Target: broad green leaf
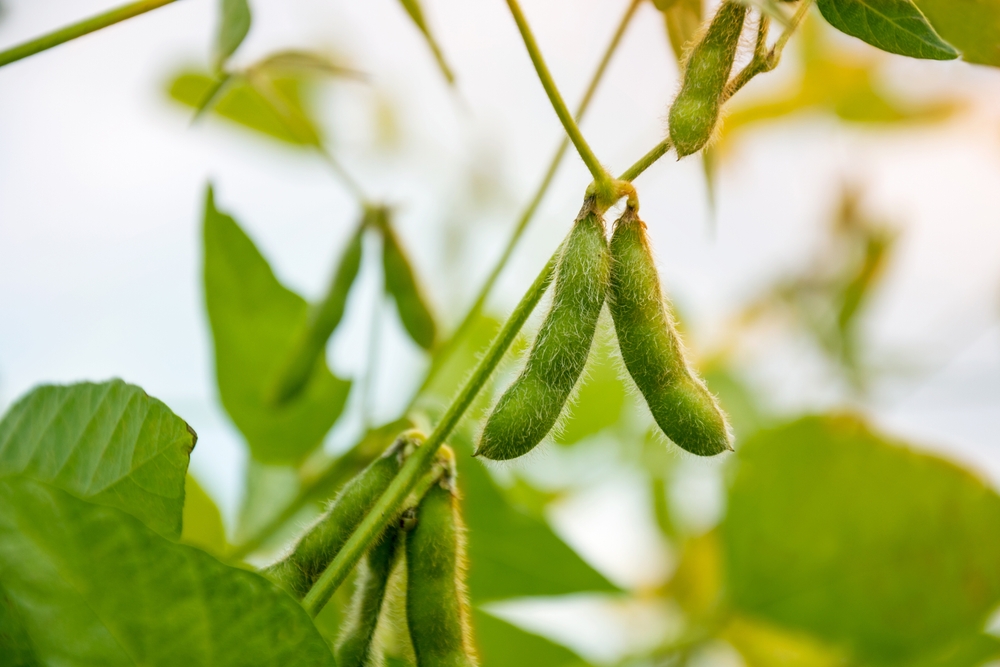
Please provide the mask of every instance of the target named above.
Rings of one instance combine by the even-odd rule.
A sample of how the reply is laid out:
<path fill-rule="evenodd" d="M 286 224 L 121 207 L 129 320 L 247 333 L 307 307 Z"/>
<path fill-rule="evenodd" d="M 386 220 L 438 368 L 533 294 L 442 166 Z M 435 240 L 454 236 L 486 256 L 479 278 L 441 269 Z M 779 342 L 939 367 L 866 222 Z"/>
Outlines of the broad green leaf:
<path fill-rule="evenodd" d="M 264 463 L 295 463 L 319 445 L 342 411 L 351 383 L 333 376 L 321 355 L 306 386 L 295 398 L 276 406 L 270 400 L 277 375 L 306 323 L 308 309 L 305 300 L 279 283 L 263 256 L 231 217 L 216 210 L 211 188 L 208 188 L 204 222 L 205 263 L 204 267 L 206 302 L 215 345 L 215 364 L 220 396 L 223 405 L 246 439 L 253 457 Z"/>
<path fill-rule="evenodd" d="M 939 37 L 912 0 L 818 0 L 818 6 L 825 19 L 837 29 L 847 34 L 858 38 L 884 51 L 917 58 L 947 60 L 958 58 L 959 53 Z"/>
<path fill-rule="evenodd" d="M 480 664 L 484 667 L 587 667 L 589 663 L 572 651 L 541 636 L 526 631 L 481 610 L 476 609 L 473 614 L 474 639 L 479 650 Z"/>
<path fill-rule="evenodd" d="M 418 0 L 399 0 L 407 13 L 424 36 L 427 43 L 430 48 L 441 71 L 449 84 L 453 84 L 455 79 L 453 73 L 445 59 L 443 53 L 431 32 L 424 17 L 421 7 Z"/>
<path fill-rule="evenodd" d="M 459 485 L 463 495 L 463 515 L 468 528 L 468 556 L 473 566 L 469 571 L 469 591 L 474 603 L 520 597 L 561 595 L 584 591 L 617 592 L 617 588 L 589 565 L 552 531 L 547 524 L 516 509 L 508 504 L 481 463 L 470 457 L 471 446 L 457 447 L 456 455 L 459 463 Z"/>
<path fill-rule="evenodd" d="M 313 145 L 321 134 L 304 105 L 303 96 L 306 86 L 302 80 L 294 77 L 279 77 L 269 78 L 274 87 L 280 94 L 283 103 L 295 113 L 304 127 L 289 127 L 288 122 L 272 104 L 242 76 L 232 75 L 212 101 L 210 111 L 226 119 L 275 139 L 294 145 Z M 221 82 L 219 78 L 202 72 L 181 72 L 168 83 L 168 94 L 172 99 L 196 110 L 201 109 L 217 89 Z"/>
<path fill-rule="evenodd" d="M 0 585 L 0 664 L 4 667 L 36 667 L 41 665 L 36 654 L 22 617 Z"/>
<path fill-rule="evenodd" d="M 1000 497 L 973 475 L 937 457 L 917 453 L 874 434 L 858 418 L 846 417 L 809 417 L 754 437 L 738 451 L 736 475 L 731 485 L 723 535 L 728 590 L 737 609 L 843 647 L 860 660 L 909 664 L 976 636 L 1000 600 Z"/>
<path fill-rule="evenodd" d="M 585 377 L 578 387 L 574 400 L 565 412 L 559 429 L 554 438 L 555 442 L 566 445 L 573 444 L 619 422 L 626 400 L 627 390 L 622 380 L 621 361 L 615 358 L 612 342 L 593 346 L 588 362 Z"/>
<path fill-rule="evenodd" d="M 220 0 L 220 19 L 216 39 L 215 49 L 216 57 L 216 69 L 221 69 L 227 59 L 236 51 L 247 35 L 251 26 L 251 12 L 246 0 Z"/>
<path fill-rule="evenodd" d="M 190 455 L 197 438 L 192 429 L 160 401 L 150 397 L 140 388 L 117 379 L 100 384 L 86 383 L 64 386 L 49 385 L 36 388 L 13 405 L 0 423 L 0 477 L 21 474 L 37 480 L 50 483 L 78 497 L 125 510 L 165 536 L 176 539 L 181 533 L 185 477 Z"/>
<path fill-rule="evenodd" d="M 913 0 L 942 38 L 962 52 L 963 59 L 969 62 L 1000 67 L 1000 0 Z"/>
<path fill-rule="evenodd" d="M 183 511 L 183 528 L 181 538 L 182 543 L 198 547 L 216 556 L 225 555 L 227 548 L 226 535 L 220 512 L 212 498 L 203 490 L 194 477 L 188 474 L 185 487 L 185 501 Z"/>
<path fill-rule="evenodd" d="M 45 484 L 17 477 L 0 481 L 0 582 L 23 621 L 39 663 L 54 665 L 150 666 L 205 665 L 334 665 L 330 651 L 301 606 L 260 575 L 223 564 L 196 548 L 167 541 L 121 510 L 85 502 Z"/>
<path fill-rule="evenodd" d="M 388 211 L 383 209 L 376 214 L 380 217 L 379 227 L 383 238 L 383 260 L 386 290 L 394 299 L 402 323 L 405 329 L 415 343 L 426 350 L 430 350 L 434 347 L 436 339 L 436 324 L 422 289 L 417 280 L 412 265 L 395 232 L 388 217 Z"/>

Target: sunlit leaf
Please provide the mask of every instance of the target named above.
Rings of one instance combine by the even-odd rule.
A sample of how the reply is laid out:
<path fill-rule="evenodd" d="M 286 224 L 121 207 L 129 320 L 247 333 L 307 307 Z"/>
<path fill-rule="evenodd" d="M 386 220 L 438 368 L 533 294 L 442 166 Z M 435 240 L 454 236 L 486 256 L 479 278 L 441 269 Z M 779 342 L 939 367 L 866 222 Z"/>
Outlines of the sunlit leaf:
<path fill-rule="evenodd" d="M 0 578 L 8 598 L 20 615 L 38 662 L 49 665 L 155 666 L 200 665 L 334 665 L 330 651 L 302 607 L 264 578 L 252 572 L 226 566 L 197 548 L 170 543 L 121 510 L 84 502 L 50 486 L 15 476 L 0 481 Z"/>
<path fill-rule="evenodd" d="M 586 667 L 588 663 L 570 650 L 536 634 L 528 632 L 481 610 L 475 610 L 473 615 L 474 637 L 479 651 L 482 667 Z"/>
<path fill-rule="evenodd" d="M 388 211 L 383 210 L 379 212 L 382 222 L 379 227 L 383 238 L 383 261 L 386 291 L 395 301 L 400 319 L 405 329 L 415 343 L 426 350 L 431 350 L 435 344 L 437 327 L 423 290 L 418 282 L 411 263 L 388 218 Z"/>
<path fill-rule="evenodd" d="M 822 643 L 806 633 L 796 632 L 755 619 L 735 615 L 720 633 L 725 640 L 739 652 L 747 667 L 847 667 L 850 663 L 844 653 Z"/>
<path fill-rule="evenodd" d="M 296 111 L 297 116 L 309 122 L 306 129 L 292 129 L 269 101 L 241 76 L 233 75 L 215 97 L 207 111 L 272 138 L 294 145 L 311 145 L 320 134 L 303 103 L 304 82 L 294 77 L 276 77 L 271 79 L 274 88 L 279 91 L 285 104 Z M 172 99 L 196 110 L 201 109 L 218 88 L 222 79 L 200 72 L 181 72 L 168 83 L 168 94 Z"/>
<path fill-rule="evenodd" d="M 474 603 L 518 597 L 560 595 L 584 591 L 613 592 L 619 590 L 583 560 L 543 522 L 510 506 L 497 488 L 482 464 L 471 457 L 471 447 L 457 447 L 460 488 L 463 494 L 463 513 L 468 529 L 468 553 L 470 561 L 476 565 L 469 570 L 469 588 Z"/>
<path fill-rule="evenodd" d="M 843 647 L 862 660 L 910 664 L 978 636 L 987 618 L 1000 601 L 1000 497 L 973 475 L 939 458 L 915 452 L 875 434 L 853 417 L 812 417 L 758 435 L 738 450 L 736 474 L 731 486 L 723 531 L 728 590 L 737 609 L 787 627 L 815 634 L 820 639 Z"/>
<path fill-rule="evenodd" d="M 227 544 L 225 530 L 220 512 L 212 498 L 203 490 L 194 477 L 188 474 L 185 486 L 185 500 L 183 512 L 183 528 L 181 538 L 182 543 L 198 547 L 216 556 L 225 555 Z"/>
<path fill-rule="evenodd" d="M 181 533 L 185 478 L 189 457 L 197 438 L 188 425 L 157 399 L 150 397 L 141 389 L 118 379 L 99 384 L 86 383 L 64 386 L 40 386 L 14 404 L 0 423 L 0 477 L 19 474 L 54 485 L 78 497 L 125 510 L 165 536 L 176 539 Z"/>
<path fill-rule="evenodd" d="M 911 0 L 818 0 L 818 6 L 824 18 L 840 31 L 858 38 L 884 51 L 917 58 L 948 60 L 957 58 L 959 53 L 939 37 Z"/>
<path fill-rule="evenodd" d="M 682 543 L 680 560 L 670 581 L 666 587 L 666 591 L 691 618 L 704 620 L 714 613 L 723 601 L 723 574 L 718 532 L 711 531 L 702 535 L 689 538 Z"/>
<path fill-rule="evenodd" d="M 310 380 L 295 398 L 276 406 L 269 400 L 277 375 L 306 322 L 307 306 L 305 300 L 279 283 L 264 258 L 232 217 L 216 210 L 211 187 L 207 194 L 204 224 L 205 261 L 204 272 L 207 308 L 215 345 L 215 365 L 221 401 L 228 413 L 245 437 L 254 458 L 265 463 L 294 463 L 318 447 L 343 410 L 351 383 L 333 376 L 322 356 L 314 368 Z"/>
<path fill-rule="evenodd" d="M 220 17 L 215 46 L 216 58 L 216 69 L 221 69 L 226 60 L 236 51 L 247 35 L 251 26 L 251 13 L 247 0 L 220 0 Z"/>
<path fill-rule="evenodd" d="M 913 0 L 942 38 L 962 52 L 963 59 L 969 62 L 995 66 L 1000 66 L 1000 0 Z"/>

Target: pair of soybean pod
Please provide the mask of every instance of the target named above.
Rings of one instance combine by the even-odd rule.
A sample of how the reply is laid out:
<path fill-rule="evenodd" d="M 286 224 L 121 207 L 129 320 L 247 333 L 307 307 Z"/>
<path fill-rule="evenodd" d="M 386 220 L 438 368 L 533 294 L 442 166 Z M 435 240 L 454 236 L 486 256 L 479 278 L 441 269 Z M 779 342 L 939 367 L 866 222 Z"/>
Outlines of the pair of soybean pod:
<path fill-rule="evenodd" d="M 477 663 L 472 644 L 465 582 L 464 527 L 459 512 L 454 455 L 446 445 L 438 449 L 433 466 L 417 487 L 415 503 L 388 527 L 360 561 L 355 593 L 334 649 L 338 667 L 371 667 L 382 664 L 382 649 L 375 635 L 390 593 L 390 579 L 400 560 L 406 560 L 405 608 L 406 622 L 417 667 L 474 667 Z M 408 455 L 423 442 L 423 437 L 413 431 L 401 435 L 387 451 L 346 484 L 321 518 L 306 532 L 289 554 L 262 573 L 299 600 L 305 596 L 393 480 Z"/>
<path fill-rule="evenodd" d="M 524 455 L 536 447 L 555 425 L 585 367 L 603 306 L 607 300 L 617 335 L 622 361 L 644 398 L 659 428 L 676 444 L 695 455 L 712 456 L 731 449 L 732 436 L 727 420 L 714 397 L 690 366 L 661 290 L 660 284 L 644 223 L 639 219 L 633 199 L 616 222 L 609 245 L 604 222 L 592 199 L 587 199 L 559 255 L 551 308 L 541 325 L 522 372 L 500 398 L 483 428 L 475 455 L 492 460 L 510 460 Z"/>

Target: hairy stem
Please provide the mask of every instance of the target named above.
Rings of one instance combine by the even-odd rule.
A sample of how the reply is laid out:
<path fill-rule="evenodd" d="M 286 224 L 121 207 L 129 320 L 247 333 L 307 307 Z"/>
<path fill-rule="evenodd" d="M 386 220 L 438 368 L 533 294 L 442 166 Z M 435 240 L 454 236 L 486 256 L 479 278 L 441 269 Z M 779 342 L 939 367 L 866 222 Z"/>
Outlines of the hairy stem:
<path fill-rule="evenodd" d="M 6 50 L 0 53 L 0 67 L 49 49 L 90 33 L 172 3 L 178 0 L 139 0 L 139 1 L 117 8 L 73 24 Z"/>
<path fill-rule="evenodd" d="M 558 254 L 558 250 L 549 260 L 520 302 L 467 382 L 424 444 L 409 457 L 393 481 L 304 598 L 303 605 L 310 614 L 315 617 L 342 583 L 370 545 L 403 508 L 403 503 L 433 462 L 436 452 L 453 431 L 512 343 L 551 282 Z"/>
<path fill-rule="evenodd" d="M 493 288 L 502 273 L 522 236 L 535 215 L 556 174 L 569 146 L 569 139 L 564 137 L 559 147 L 553 156 L 544 176 L 531 200 L 520 216 L 510 237 L 500 257 L 478 293 L 475 300 L 454 332 L 442 345 L 434 356 L 422 384 L 414 394 L 406 412 L 413 408 L 416 401 L 429 387 L 456 347 L 480 315 Z M 631 1 L 599 63 L 577 108 L 575 116 L 578 122 L 583 117 L 629 24 L 642 0 Z"/>
<path fill-rule="evenodd" d="M 587 143 L 557 88 L 538 47 L 537 43 L 523 14 L 517 0 L 506 0 L 514 18 L 540 81 L 551 103 L 569 138 L 594 178 L 595 182 L 602 191 L 610 192 L 612 188 L 610 177 Z"/>

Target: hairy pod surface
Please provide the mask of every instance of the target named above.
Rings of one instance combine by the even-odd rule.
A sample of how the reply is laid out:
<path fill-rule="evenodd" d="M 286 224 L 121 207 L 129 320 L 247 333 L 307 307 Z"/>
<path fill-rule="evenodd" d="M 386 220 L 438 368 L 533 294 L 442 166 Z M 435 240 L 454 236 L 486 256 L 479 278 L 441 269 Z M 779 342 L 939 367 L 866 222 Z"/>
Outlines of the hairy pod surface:
<path fill-rule="evenodd" d="M 616 223 L 610 246 L 612 257 L 609 294 L 609 306 L 614 322 L 622 358 L 628 371 L 643 395 L 658 426 L 674 443 L 693 454 L 711 456 L 731 449 L 731 438 L 725 415 L 702 381 L 691 369 L 685 357 L 684 350 L 665 302 L 643 222 L 630 207 Z"/>
<path fill-rule="evenodd" d="M 686 64 L 682 86 L 669 111 L 669 131 L 670 137 L 679 158 L 697 152 L 709 141 L 717 121 L 721 104 L 721 97 L 732 68 L 747 12 L 747 6 L 735 0 L 724 0 L 700 42 L 693 48 Z"/>
<path fill-rule="evenodd" d="M 488 419 L 475 454 L 492 460 L 508 460 L 522 456 L 538 445 L 555 424 L 586 364 L 606 294 L 610 263 L 604 223 L 600 216 L 587 204 L 571 231 L 558 265 L 552 305 L 539 331 L 522 372 L 502 396 Z"/>
<path fill-rule="evenodd" d="M 477 663 L 472 649 L 468 604 L 464 581 L 465 562 L 464 545 L 464 530 L 459 513 L 457 497 L 450 484 L 444 480 L 430 488 L 418 506 L 416 526 L 406 536 L 407 582 L 406 604 L 407 620 L 418 667 L 474 667 Z"/>
<path fill-rule="evenodd" d="M 413 444 L 415 436 L 404 434 L 385 453 L 347 483 L 321 518 L 299 541 L 292 552 L 282 560 L 265 569 L 262 573 L 298 599 L 303 598 L 391 482 L 399 470 L 401 455 L 406 447 Z"/>
<path fill-rule="evenodd" d="M 400 531 L 394 527 L 387 530 L 381 541 L 372 547 L 360 564 L 356 590 L 351 605 L 335 647 L 335 656 L 338 667 L 374 667 L 381 664 L 380 650 L 373 640 L 385 597 L 388 583 L 400 545 Z"/>

